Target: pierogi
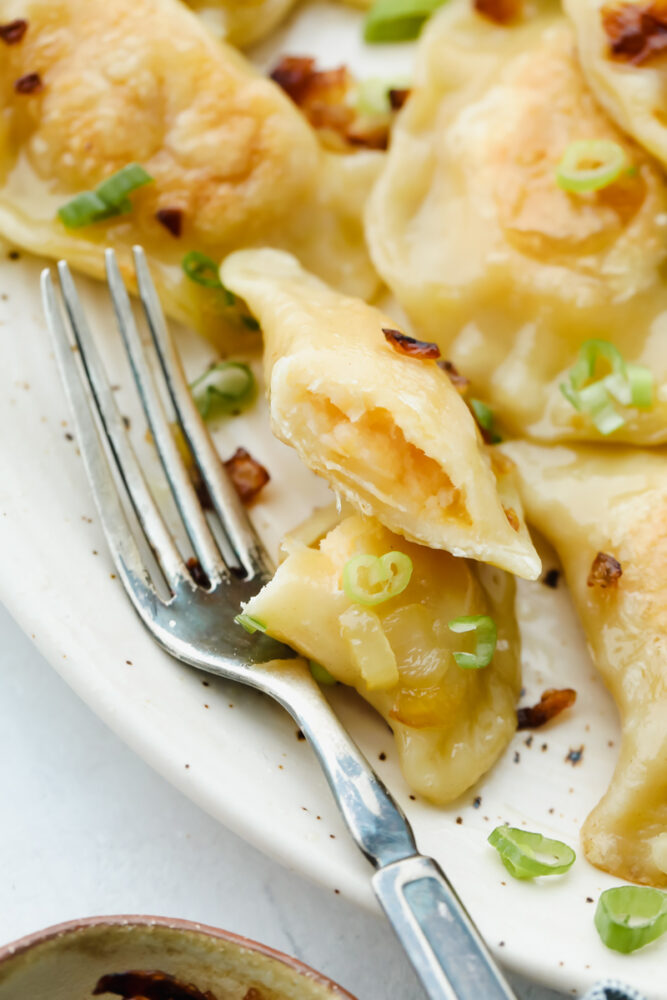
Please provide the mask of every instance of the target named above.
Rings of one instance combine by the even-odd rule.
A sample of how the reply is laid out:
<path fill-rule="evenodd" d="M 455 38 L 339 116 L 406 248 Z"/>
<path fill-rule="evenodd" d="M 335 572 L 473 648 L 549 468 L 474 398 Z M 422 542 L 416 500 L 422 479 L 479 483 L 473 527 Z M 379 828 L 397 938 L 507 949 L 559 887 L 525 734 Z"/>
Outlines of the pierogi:
<path fill-rule="evenodd" d="M 433 360 L 418 359 L 397 352 L 387 341 L 383 330 L 394 330 L 396 322 L 363 301 L 341 295 L 304 270 L 293 256 L 274 250 L 237 251 L 223 262 L 221 273 L 223 285 L 245 300 L 263 328 L 265 375 L 273 432 L 295 448 L 305 463 L 329 481 L 333 488 L 361 511 L 375 516 L 388 528 L 418 542 L 491 563 L 531 579 L 539 575 L 540 563 L 521 515 L 510 463 L 484 444 L 470 412 L 447 375 Z"/>
<path fill-rule="evenodd" d="M 661 448 L 654 451 L 602 449 L 588 446 L 543 448 L 522 441 L 501 446 L 518 465 L 528 518 L 557 549 L 595 661 L 619 708 L 622 727 L 622 744 L 611 786 L 583 825 L 582 838 L 587 859 L 618 877 L 667 889 L 667 452 Z"/>
<path fill-rule="evenodd" d="M 651 407 L 626 407 L 624 423 L 609 440 L 654 445 L 667 440 L 667 290 L 662 276 L 667 252 L 667 189 L 662 171 L 650 157 L 621 132 L 599 107 L 579 68 L 573 34 L 567 22 L 549 7 L 531 10 L 516 26 L 499 27 L 474 12 L 466 0 L 455 0 L 432 19 L 421 42 L 414 92 L 395 124 L 391 149 L 367 211 L 367 234 L 376 266 L 414 323 L 417 335 L 437 341 L 512 433 L 552 440 L 566 438 L 601 439 L 591 416 L 576 410 L 560 391 L 584 341 L 595 338 L 613 343 L 626 361 L 649 367 L 655 384 Z M 610 141 L 620 148 L 630 167 L 613 183 L 597 191 L 575 194 L 558 186 L 556 172 L 568 146 L 583 139 Z"/>
<path fill-rule="evenodd" d="M 273 578 L 244 609 L 271 634 L 325 667 L 334 678 L 353 687 L 384 716 L 395 735 L 402 771 L 410 787 L 435 803 L 445 804 L 460 795 L 491 767 L 516 731 L 516 704 L 521 686 L 519 638 L 513 610 L 514 586 L 511 576 L 498 570 L 411 543 L 384 528 L 378 521 L 355 514 L 346 517 L 315 544 L 289 538 L 284 542 L 287 555 Z M 369 610 L 354 604 L 345 593 L 341 581 L 344 565 L 357 554 L 381 555 L 398 550 L 411 558 L 413 570 L 409 584 L 402 593 Z M 461 649 L 462 638 L 447 627 L 450 620 L 463 615 L 492 615 L 499 636 L 492 662 L 482 670 L 464 669 L 454 661 L 453 652 Z"/>
<path fill-rule="evenodd" d="M 575 30 L 579 59 L 586 79 L 597 100 L 620 128 L 667 165 L 667 117 L 665 113 L 665 93 L 667 85 L 667 65 L 661 56 L 662 46 L 658 47 L 667 30 L 667 8 L 659 2 L 643 0 L 565 0 L 564 8 Z"/>
<path fill-rule="evenodd" d="M 360 213 L 380 155 L 369 151 L 346 157 L 323 152 L 312 130 L 278 87 L 260 76 L 235 50 L 216 41 L 193 13 L 176 0 L 0 0 L 0 23 L 24 17 L 28 30 L 17 44 L 2 45 L 0 75 L 0 235 L 31 252 L 68 259 L 72 266 L 101 277 L 105 245 L 116 248 L 125 277 L 132 282 L 131 245 L 142 243 L 167 312 L 210 335 L 220 334 L 230 313 L 223 293 L 188 280 L 180 266 L 186 252 L 197 251 L 217 262 L 232 248 L 266 242 L 289 248 L 333 284 L 363 296 L 371 294 L 377 282 L 364 245 Z M 133 162 L 140 164 L 154 180 L 131 195 L 131 211 L 75 229 L 67 229 L 57 216 L 58 208 Z"/>

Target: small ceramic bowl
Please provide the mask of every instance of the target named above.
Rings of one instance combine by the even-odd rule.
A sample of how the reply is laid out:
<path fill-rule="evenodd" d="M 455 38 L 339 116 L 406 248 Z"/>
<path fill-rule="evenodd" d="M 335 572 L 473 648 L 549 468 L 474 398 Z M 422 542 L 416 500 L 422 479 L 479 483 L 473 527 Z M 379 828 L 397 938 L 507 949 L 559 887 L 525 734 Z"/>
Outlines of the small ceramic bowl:
<path fill-rule="evenodd" d="M 57 925 L 0 948 L 0 1000 L 90 1000 L 97 995 L 112 1000 L 119 997 L 144 997 L 157 1000 L 173 996 L 174 1000 L 355 1000 L 348 992 L 296 960 L 267 947 L 219 929 L 180 920 L 141 916 L 96 917 Z M 153 974 L 129 979 L 128 971 Z M 157 972 L 168 978 L 160 982 Z M 98 983 L 105 990 L 96 992 Z"/>

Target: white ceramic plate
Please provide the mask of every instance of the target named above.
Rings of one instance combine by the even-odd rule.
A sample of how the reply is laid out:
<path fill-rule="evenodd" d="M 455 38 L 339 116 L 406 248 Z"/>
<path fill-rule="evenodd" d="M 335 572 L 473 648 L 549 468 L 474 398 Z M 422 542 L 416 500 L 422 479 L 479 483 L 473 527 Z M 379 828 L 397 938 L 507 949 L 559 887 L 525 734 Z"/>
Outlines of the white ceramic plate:
<path fill-rule="evenodd" d="M 370 869 L 349 839 L 307 745 L 297 739 L 296 726 L 276 705 L 247 689 L 210 679 L 171 660 L 155 646 L 131 611 L 106 551 L 74 440 L 70 440 L 69 417 L 41 313 L 38 292 L 39 261 L 24 257 L 12 261 L 6 248 L 0 250 L 0 546 L 0 593 L 7 606 L 61 675 L 97 713 L 153 767 L 222 822 L 280 861 L 366 906 L 375 906 L 369 884 Z M 508 822 L 577 844 L 580 824 L 605 787 L 613 769 L 618 735 L 615 710 L 592 665 L 563 585 L 554 591 L 539 583 L 520 585 L 518 606 L 524 640 L 525 703 L 532 703 L 546 687 L 574 686 L 579 694 L 575 709 L 543 731 L 519 734 L 490 775 L 449 809 L 436 809 L 412 798 L 402 779 L 388 728 L 355 696 L 340 689 L 331 695 L 337 712 L 409 814 L 421 849 L 440 860 L 498 958 L 512 969 L 576 996 L 602 976 L 614 975 L 636 984 L 653 1000 L 664 1000 L 665 949 L 659 942 L 630 957 L 619 956 L 602 947 L 593 925 L 594 901 L 614 881 L 580 859 L 566 877 L 528 884 L 511 880 L 485 838 L 499 822 Z M 274 478 L 254 510 L 255 523 L 274 553 L 281 533 L 330 497 L 325 486 L 301 467 L 294 453 L 272 440 L 261 403 L 250 414 L 221 426 L 217 436 L 224 456 L 242 444 L 267 465 Z M 406 72 L 413 54 L 410 47 L 364 50 L 355 13 L 320 3 L 307 8 L 270 44 L 256 53 L 265 66 L 278 51 L 316 54 L 329 65 L 345 60 L 367 75 Z M 110 309 L 100 287 L 80 279 L 88 301 L 99 318 L 121 403 L 149 466 L 152 460 L 113 330 Z M 212 357 L 211 347 L 191 336 L 180 341 L 189 371 L 197 374 Z M 567 759 L 570 749 L 584 748 L 578 764 Z"/>

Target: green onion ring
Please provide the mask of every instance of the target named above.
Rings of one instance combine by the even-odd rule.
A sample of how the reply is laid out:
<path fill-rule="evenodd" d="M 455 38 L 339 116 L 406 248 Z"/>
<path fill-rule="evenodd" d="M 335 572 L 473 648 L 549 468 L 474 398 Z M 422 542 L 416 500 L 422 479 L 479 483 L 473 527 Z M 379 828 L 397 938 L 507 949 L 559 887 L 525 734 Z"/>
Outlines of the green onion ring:
<path fill-rule="evenodd" d="M 380 557 L 369 554 L 363 554 L 353 557 L 345 564 L 342 576 L 343 588 L 350 601 L 367 606 L 377 605 L 403 592 L 410 582 L 413 569 L 412 559 L 403 552 L 391 551 Z"/>
<path fill-rule="evenodd" d="M 248 365 L 240 362 L 222 362 L 208 369 L 190 385 L 195 403 L 203 419 L 238 411 L 253 402 L 256 392 L 256 381 L 252 371 Z"/>
<path fill-rule="evenodd" d="M 594 919 L 595 925 L 602 941 L 610 949 L 627 954 L 636 950 L 655 940 L 667 932 L 667 893 L 647 886 L 632 886 L 628 885 L 609 889 L 602 893 L 598 901 Z"/>
<path fill-rule="evenodd" d="M 482 669 L 490 664 L 496 649 L 497 641 L 497 628 L 493 619 L 485 614 L 475 616 L 464 616 L 451 620 L 448 624 L 448 628 L 455 633 L 475 632 L 476 638 L 476 648 L 475 653 L 461 652 L 454 652 L 453 656 L 457 664 L 464 669 Z"/>
<path fill-rule="evenodd" d="M 212 288 L 223 288 L 218 272 L 218 267 L 215 262 L 208 256 L 198 251 L 194 250 L 185 254 L 181 262 L 182 269 L 189 279 L 205 287 Z"/>
<path fill-rule="evenodd" d="M 578 358 L 569 373 L 569 382 L 559 384 L 561 393 L 577 411 L 588 414 L 598 431 L 604 435 L 610 434 L 626 423 L 625 419 L 614 407 L 612 398 L 622 405 L 650 409 L 653 404 L 653 375 L 647 367 L 633 363 L 626 363 L 618 349 L 608 341 L 597 339 L 589 339 L 582 344 Z M 604 358 L 612 368 L 611 373 L 586 385 L 587 381 L 593 378 L 598 358 Z"/>
<path fill-rule="evenodd" d="M 569 193 L 579 194 L 593 192 L 604 188 L 612 184 L 628 171 L 631 165 L 625 150 L 621 145 L 611 140 L 599 139 L 575 141 L 568 146 L 556 169 L 556 180 L 560 188 Z"/>
<path fill-rule="evenodd" d="M 512 876 L 518 879 L 528 879 L 542 876 L 562 874 L 570 869 L 576 858 L 575 851 L 563 842 L 547 838 L 541 834 L 503 825 L 495 828 L 488 838 L 488 842 L 498 851 L 506 868 Z"/>

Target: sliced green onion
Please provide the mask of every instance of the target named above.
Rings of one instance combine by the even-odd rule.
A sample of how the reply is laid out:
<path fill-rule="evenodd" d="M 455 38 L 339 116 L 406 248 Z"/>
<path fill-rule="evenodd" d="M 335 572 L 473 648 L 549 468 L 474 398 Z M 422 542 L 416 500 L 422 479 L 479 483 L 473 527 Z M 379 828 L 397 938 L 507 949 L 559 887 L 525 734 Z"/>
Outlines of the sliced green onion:
<path fill-rule="evenodd" d="M 234 621 L 242 627 L 248 633 L 253 634 L 258 631 L 265 633 L 267 631 L 267 627 L 260 620 L 256 619 L 251 616 L 244 613 L 241 613 L 234 618 Z"/>
<path fill-rule="evenodd" d="M 443 4 L 444 0 L 377 0 L 367 15 L 364 27 L 364 39 L 368 42 L 374 43 L 407 41 L 417 38 L 425 22 L 437 8 Z"/>
<path fill-rule="evenodd" d="M 321 665 L 315 661 L 309 659 L 309 666 L 312 676 L 318 684 L 327 685 L 333 685 L 337 683 L 336 679 Z"/>
<path fill-rule="evenodd" d="M 241 321 L 246 328 L 256 332 L 260 329 L 260 325 L 256 318 L 250 315 L 242 314 L 241 317 Z"/>
<path fill-rule="evenodd" d="M 181 264 L 183 270 L 189 279 L 203 286 L 211 288 L 223 288 L 215 261 L 206 255 L 198 251 L 189 251 L 183 258 Z M 235 301 L 235 297 L 232 297 L 231 306 Z"/>
<path fill-rule="evenodd" d="M 125 210 L 128 203 L 128 195 L 139 188 L 153 182 L 153 179 L 142 166 L 135 162 L 126 166 L 112 175 L 96 187 L 95 192 L 100 199 L 110 207 Z"/>
<path fill-rule="evenodd" d="M 475 653 L 461 652 L 454 652 L 453 657 L 459 666 L 466 669 L 480 669 L 489 665 L 495 652 L 497 641 L 497 630 L 495 622 L 490 616 L 484 615 L 477 616 L 464 616 L 454 619 L 448 623 L 449 629 L 455 633 L 476 632 L 476 646 Z"/>
<path fill-rule="evenodd" d="M 611 140 L 584 140 L 572 142 L 567 148 L 556 170 L 556 181 L 563 190 L 572 193 L 587 193 L 602 189 L 612 184 L 630 169 L 631 165 L 627 155 L 622 146 Z"/>
<path fill-rule="evenodd" d="M 128 197 L 130 193 L 140 187 L 152 182 L 153 178 L 138 164 L 134 163 L 123 168 L 105 180 L 92 191 L 83 192 L 63 205 L 58 211 L 59 218 L 67 228 L 74 229 L 89 225 L 120 214 L 126 214 L 132 210 L 132 203 Z"/>
<path fill-rule="evenodd" d="M 196 405 L 203 419 L 238 411 L 254 399 L 256 391 L 256 382 L 252 371 L 247 364 L 236 362 L 222 362 L 210 368 L 190 385 Z"/>
<path fill-rule="evenodd" d="M 372 606 L 379 604 L 402 593 L 409 584 L 413 569 L 412 561 L 408 555 L 397 551 L 391 551 L 380 557 L 369 554 L 364 554 L 353 557 L 344 566 L 342 578 L 344 591 L 350 600 L 363 605 Z"/>
<path fill-rule="evenodd" d="M 488 839 L 489 843 L 497 849 L 506 868 L 512 876 L 518 879 L 527 879 L 543 876 L 562 874 L 568 871 L 576 859 L 575 851 L 563 842 L 547 838 L 540 834 L 502 825 L 493 830 Z"/>
<path fill-rule="evenodd" d="M 653 376 L 649 368 L 633 363 L 626 363 L 617 348 L 606 340 L 590 339 L 582 344 L 577 361 L 569 373 L 569 383 L 561 383 L 560 388 L 563 395 L 577 411 L 588 414 L 601 434 L 608 435 L 625 424 L 625 419 L 614 407 L 612 398 L 622 405 L 647 409 L 653 405 Z M 586 385 L 585 383 L 594 377 L 597 361 L 601 358 L 608 362 L 612 369 L 610 373 Z"/>
<path fill-rule="evenodd" d="M 501 443 L 502 439 L 495 429 L 495 416 L 491 408 L 484 402 L 474 398 L 470 398 L 469 403 L 478 424 L 486 433 L 486 440 L 491 444 Z"/>
<path fill-rule="evenodd" d="M 86 191 L 76 196 L 58 209 L 58 216 L 63 224 L 69 229 L 80 228 L 113 216 L 119 214 L 118 210 L 111 208 L 93 191 Z"/>
<path fill-rule="evenodd" d="M 596 928 L 604 944 L 610 949 L 627 954 L 636 950 L 655 940 L 667 932 L 667 893 L 650 887 L 628 886 L 621 886 L 607 890 L 600 895 L 594 918 Z"/>

